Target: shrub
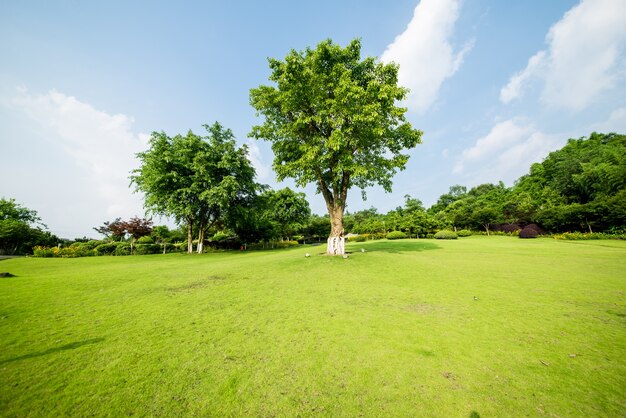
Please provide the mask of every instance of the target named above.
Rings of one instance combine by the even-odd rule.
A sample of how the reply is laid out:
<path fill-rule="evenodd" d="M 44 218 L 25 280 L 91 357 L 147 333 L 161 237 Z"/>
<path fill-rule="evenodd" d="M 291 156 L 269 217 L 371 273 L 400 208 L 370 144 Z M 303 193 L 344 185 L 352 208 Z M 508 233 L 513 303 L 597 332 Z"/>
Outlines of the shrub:
<path fill-rule="evenodd" d="M 33 253 L 34 257 L 43 257 L 47 258 L 51 257 L 55 257 L 55 252 L 54 250 L 58 247 L 56 247 L 35 246 L 33 249 Z"/>
<path fill-rule="evenodd" d="M 116 244 L 116 248 L 114 252 L 114 256 L 119 256 L 130 255 L 130 244 L 126 242 L 119 242 L 117 243 Z"/>
<path fill-rule="evenodd" d="M 623 240 L 626 239 L 626 234 L 620 233 L 593 233 L 571 232 L 565 232 L 565 233 L 553 235 L 553 239 L 564 240 L 587 240 L 610 239 L 619 239 Z"/>
<path fill-rule="evenodd" d="M 546 232 L 540 227 L 536 224 L 528 224 L 530 225 L 526 225 L 523 229 L 531 229 L 537 232 L 537 235 L 544 235 Z"/>
<path fill-rule="evenodd" d="M 367 241 L 367 235 L 365 234 L 363 235 L 359 235 L 355 237 L 354 236 L 354 241 L 357 242 L 363 242 Z"/>
<path fill-rule="evenodd" d="M 501 230 L 504 232 L 513 234 L 522 230 L 521 226 L 518 224 L 514 223 L 512 224 L 506 224 L 501 227 Z"/>
<path fill-rule="evenodd" d="M 435 239 L 447 239 L 445 240 L 453 239 L 457 239 L 458 237 L 456 233 L 452 231 L 448 230 L 444 230 L 437 232 L 434 236 Z"/>
<path fill-rule="evenodd" d="M 434 234 L 430 233 L 426 234 L 426 239 L 434 239 Z"/>
<path fill-rule="evenodd" d="M 154 244 L 154 240 L 153 237 L 148 235 L 149 236 L 144 236 L 139 238 L 136 242 L 138 244 Z"/>
<path fill-rule="evenodd" d="M 457 232 L 458 237 L 467 237 L 472 235 L 472 232 L 469 230 L 465 230 L 465 229 Z"/>
<path fill-rule="evenodd" d="M 275 243 L 275 247 L 278 248 L 287 248 L 294 247 L 299 245 L 297 241 L 280 241 Z"/>
<path fill-rule="evenodd" d="M 539 235 L 538 231 L 534 228 L 533 228 L 529 226 L 526 227 L 520 231 L 519 236 L 521 238 L 535 238 Z"/>
<path fill-rule="evenodd" d="M 82 248 L 86 250 L 93 250 L 98 246 L 105 242 L 104 241 L 96 240 L 91 240 L 87 242 L 76 242 L 69 246 L 75 248 Z"/>
<path fill-rule="evenodd" d="M 72 245 L 68 247 L 47 247 L 37 246 L 33 248 L 33 252 L 34 256 L 39 257 L 50 257 L 67 258 L 71 258 L 91 256 L 95 255 L 95 251 L 91 250 L 78 246 Z"/>
<path fill-rule="evenodd" d="M 137 244 L 134 248 L 134 254 L 139 255 L 156 254 L 162 252 L 162 248 L 160 245 L 156 244 Z"/>
<path fill-rule="evenodd" d="M 400 231 L 390 231 L 386 236 L 387 239 L 390 240 L 402 239 L 406 238 L 406 234 L 404 232 Z"/>
<path fill-rule="evenodd" d="M 211 237 L 210 241 L 217 242 L 226 240 L 230 238 L 233 238 L 234 236 L 230 234 L 223 231 L 218 231 Z"/>
<path fill-rule="evenodd" d="M 117 247 L 117 243 L 113 242 L 109 242 L 105 243 L 102 243 L 96 247 L 95 248 L 94 250 L 96 255 L 100 256 L 107 255 L 113 255 Z"/>

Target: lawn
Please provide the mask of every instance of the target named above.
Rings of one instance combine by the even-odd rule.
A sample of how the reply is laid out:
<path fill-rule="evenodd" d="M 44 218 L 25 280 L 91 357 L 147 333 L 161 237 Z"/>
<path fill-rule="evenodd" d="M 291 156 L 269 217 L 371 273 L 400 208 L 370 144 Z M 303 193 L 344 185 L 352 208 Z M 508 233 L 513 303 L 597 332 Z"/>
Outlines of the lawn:
<path fill-rule="evenodd" d="M 64 259 L 13 259 L 0 261 L 0 271 L 9 271 L 16 277 L 0 278 L 0 414 L 4 416 L 113 416 L 136 415 L 175 416 L 434 416 L 446 417 L 537 416 L 624 416 L 626 412 L 626 241 L 558 241 L 550 239 L 523 240 L 509 237 L 471 237 L 452 241 L 418 240 L 384 241 L 350 244 L 350 259 L 322 256 L 323 246 L 270 251 Z"/>

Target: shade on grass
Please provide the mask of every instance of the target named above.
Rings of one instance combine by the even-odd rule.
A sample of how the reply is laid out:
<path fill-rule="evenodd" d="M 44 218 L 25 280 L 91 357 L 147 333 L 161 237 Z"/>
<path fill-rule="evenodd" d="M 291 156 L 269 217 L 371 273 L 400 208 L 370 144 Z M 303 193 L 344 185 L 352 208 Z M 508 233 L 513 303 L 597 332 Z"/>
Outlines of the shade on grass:
<path fill-rule="evenodd" d="M 322 246 L 264 252 L 67 259 L 16 259 L 0 261 L 0 269 L 16 276 L 0 279 L 0 411 L 3 416 L 103 415 L 218 416 L 232 415 L 285 416 L 511 416 L 534 415 L 571 416 L 622 416 L 626 410 L 626 241 L 563 242 L 548 239 L 526 240 L 504 237 L 471 237 L 455 241 L 409 240 L 356 243 L 347 248 L 354 253 L 347 259 L 322 256 Z"/>

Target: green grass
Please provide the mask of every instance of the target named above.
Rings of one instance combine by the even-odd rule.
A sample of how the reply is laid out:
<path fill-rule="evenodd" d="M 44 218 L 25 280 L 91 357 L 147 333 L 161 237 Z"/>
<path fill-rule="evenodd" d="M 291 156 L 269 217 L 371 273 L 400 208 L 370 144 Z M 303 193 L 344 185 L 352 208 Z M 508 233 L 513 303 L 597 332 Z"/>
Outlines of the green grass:
<path fill-rule="evenodd" d="M 471 237 L 452 241 L 418 240 L 383 241 L 349 244 L 351 255 L 348 260 L 320 255 L 323 246 L 264 252 L 67 259 L 15 259 L 0 261 L 0 271 L 9 271 L 17 277 L 0 278 L 0 414 L 4 416 L 113 416 L 136 415 L 177 416 L 427 416 L 455 417 L 484 416 L 625 416 L 626 407 L 626 241 L 565 242 L 547 239 L 523 240 L 507 237 Z"/>

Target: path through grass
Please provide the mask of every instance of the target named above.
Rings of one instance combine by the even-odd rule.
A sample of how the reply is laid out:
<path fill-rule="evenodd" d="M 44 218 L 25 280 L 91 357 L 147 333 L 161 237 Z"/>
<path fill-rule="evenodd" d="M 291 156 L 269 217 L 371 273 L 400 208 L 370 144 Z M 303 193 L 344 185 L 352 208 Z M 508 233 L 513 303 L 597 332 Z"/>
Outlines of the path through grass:
<path fill-rule="evenodd" d="M 626 241 L 562 242 L 547 239 L 523 240 L 505 237 L 471 237 L 455 241 L 411 240 L 351 244 L 349 260 L 318 255 L 322 246 L 265 252 L 68 259 L 15 259 L 0 261 L 0 271 L 11 271 L 16 277 L 0 279 L 0 413 L 4 416 L 108 415 L 211 416 L 471 416 L 623 416 L 626 412 Z"/>

